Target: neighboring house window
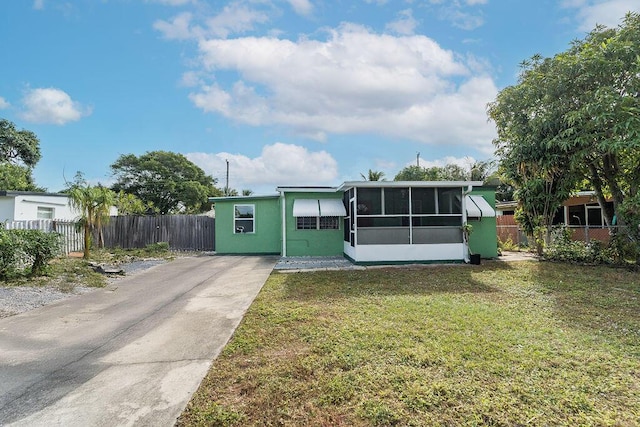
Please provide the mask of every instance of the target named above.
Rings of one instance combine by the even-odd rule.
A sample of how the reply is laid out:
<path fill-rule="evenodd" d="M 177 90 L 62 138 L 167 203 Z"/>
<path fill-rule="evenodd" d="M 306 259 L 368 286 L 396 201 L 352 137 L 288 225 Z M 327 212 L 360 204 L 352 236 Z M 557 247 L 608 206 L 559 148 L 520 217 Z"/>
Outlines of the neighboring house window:
<path fill-rule="evenodd" d="M 325 217 L 296 217 L 296 229 L 299 230 L 339 230 L 339 223 L 340 219 L 336 216 L 329 216 Z"/>
<path fill-rule="evenodd" d="M 234 205 L 234 233 L 255 233 L 255 205 Z"/>
<path fill-rule="evenodd" d="M 37 207 L 37 219 L 54 219 L 55 212 L 55 208 L 49 207 Z"/>

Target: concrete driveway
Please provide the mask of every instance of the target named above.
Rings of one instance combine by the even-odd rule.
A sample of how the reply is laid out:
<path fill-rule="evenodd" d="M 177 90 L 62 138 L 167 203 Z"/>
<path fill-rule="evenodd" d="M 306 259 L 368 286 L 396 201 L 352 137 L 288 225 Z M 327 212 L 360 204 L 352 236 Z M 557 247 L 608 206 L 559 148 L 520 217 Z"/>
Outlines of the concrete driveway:
<path fill-rule="evenodd" d="M 227 342 L 277 261 L 279 257 L 244 257 L 205 256 L 180 259 L 118 281 L 106 288 L 12 317 L 0 319 L 0 425 L 54 426 L 172 426 L 207 372 L 212 362 Z"/>

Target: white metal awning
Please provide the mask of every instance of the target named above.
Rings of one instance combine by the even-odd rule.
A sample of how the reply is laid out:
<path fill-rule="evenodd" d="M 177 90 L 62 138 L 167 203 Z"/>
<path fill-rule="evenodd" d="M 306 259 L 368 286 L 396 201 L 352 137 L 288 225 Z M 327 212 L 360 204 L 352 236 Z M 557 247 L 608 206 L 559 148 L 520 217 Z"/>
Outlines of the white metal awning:
<path fill-rule="evenodd" d="M 293 206 L 293 217 L 318 217 L 320 212 L 319 209 L 319 203 L 317 199 L 295 199 Z"/>
<path fill-rule="evenodd" d="M 313 217 L 346 216 L 346 211 L 342 202 L 342 200 L 336 199 L 295 199 L 293 206 L 293 217 Z"/>
<path fill-rule="evenodd" d="M 467 217 L 477 218 L 484 217 L 496 217 L 495 211 L 484 198 L 483 196 L 477 195 L 467 195 L 465 198 L 466 209 L 467 213 Z"/>
<path fill-rule="evenodd" d="M 342 201 L 338 199 L 319 199 L 320 209 L 320 216 L 326 217 L 329 216 L 346 216 L 346 210 Z"/>

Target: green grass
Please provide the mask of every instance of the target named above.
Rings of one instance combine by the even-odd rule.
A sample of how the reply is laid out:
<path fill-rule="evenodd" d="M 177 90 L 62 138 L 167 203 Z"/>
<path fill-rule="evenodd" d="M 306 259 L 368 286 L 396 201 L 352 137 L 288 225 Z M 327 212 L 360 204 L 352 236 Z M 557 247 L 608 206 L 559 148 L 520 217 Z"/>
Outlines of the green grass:
<path fill-rule="evenodd" d="M 479 267 L 459 266 L 375 269 L 356 271 L 273 274 L 179 420 L 178 425 L 346 425 L 445 425 L 449 426 L 578 425 L 639 426 L 640 422 L 640 276 L 624 270 L 537 262 L 490 263 Z"/>

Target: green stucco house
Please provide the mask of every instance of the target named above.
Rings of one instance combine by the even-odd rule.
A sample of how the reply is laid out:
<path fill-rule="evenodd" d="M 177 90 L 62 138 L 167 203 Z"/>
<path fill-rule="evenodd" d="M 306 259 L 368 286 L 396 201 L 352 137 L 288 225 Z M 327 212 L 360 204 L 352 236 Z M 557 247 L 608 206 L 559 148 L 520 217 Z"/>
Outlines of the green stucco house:
<path fill-rule="evenodd" d="M 495 212 L 495 187 L 482 187 L 482 182 L 439 181 L 435 182 L 414 181 L 356 181 L 344 183 L 338 187 L 278 187 L 276 195 L 264 196 L 218 197 L 209 199 L 215 204 L 216 218 L 216 252 L 220 254 L 278 254 L 284 256 L 344 256 L 354 262 L 363 264 L 429 262 L 468 262 L 470 253 L 479 254 L 484 258 L 497 257 L 497 246 Z M 467 242 L 463 230 L 463 224 L 472 225 L 473 230 Z"/>

